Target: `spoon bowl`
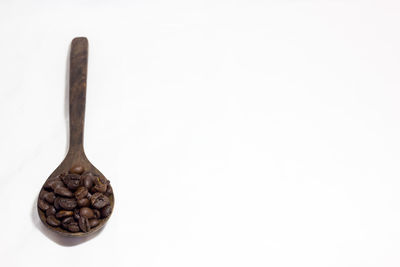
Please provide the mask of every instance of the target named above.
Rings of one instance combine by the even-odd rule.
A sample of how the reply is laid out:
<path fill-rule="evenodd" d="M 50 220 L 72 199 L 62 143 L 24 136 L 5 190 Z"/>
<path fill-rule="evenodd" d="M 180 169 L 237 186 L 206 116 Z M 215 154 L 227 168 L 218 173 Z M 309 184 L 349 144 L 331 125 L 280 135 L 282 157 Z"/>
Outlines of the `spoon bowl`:
<path fill-rule="evenodd" d="M 43 189 L 45 185 L 49 180 L 54 179 L 61 174 L 66 173 L 74 167 L 79 166 L 83 168 L 84 173 L 91 173 L 100 179 L 107 181 L 106 177 L 88 160 L 85 154 L 83 146 L 83 136 L 85 111 L 86 95 L 87 64 L 88 60 L 88 40 L 84 37 L 74 38 L 71 44 L 70 61 L 70 77 L 69 102 L 70 134 L 69 149 L 65 158 L 62 162 L 53 172 L 46 181 L 42 188 Z M 53 226 L 48 224 L 46 218 L 46 212 L 39 207 L 40 196 L 38 198 L 38 213 L 41 220 L 47 228 L 60 234 L 66 236 L 86 236 L 92 234 L 102 228 L 111 216 L 114 205 L 114 194 L 111 192 L 108 196 L 111 208 L 111 212 L 107 217 L 100 219 L 98 225 L 85 232 L 71 232 L 64 229 L 60 226 Z"/>

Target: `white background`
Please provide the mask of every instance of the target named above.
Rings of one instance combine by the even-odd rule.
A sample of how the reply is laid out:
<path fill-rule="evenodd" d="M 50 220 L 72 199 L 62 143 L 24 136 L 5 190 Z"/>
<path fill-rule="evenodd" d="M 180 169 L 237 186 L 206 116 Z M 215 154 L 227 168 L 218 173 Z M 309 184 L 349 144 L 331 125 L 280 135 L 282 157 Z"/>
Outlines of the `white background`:
<path fill-rule="evenodd" d="M 4 1 L 0 1 L 0 211 L 0 257 L 2 266 L 101 266 L 308 266 L 396 266 L 400 266 L 400 3 L 396 1 L 215 1 Z M 67 144 L 66 71 L 69 43 L 75 36 L 87 36 L 90 44 L 85 134 L 85 145 L 88 158 L 111 180 L 116 196 L 114 215 L 101 233 L 87 240 L 65 239 L 45 231 L 36 213 L 35 202 L 40 186 L 65 156 Z"/>

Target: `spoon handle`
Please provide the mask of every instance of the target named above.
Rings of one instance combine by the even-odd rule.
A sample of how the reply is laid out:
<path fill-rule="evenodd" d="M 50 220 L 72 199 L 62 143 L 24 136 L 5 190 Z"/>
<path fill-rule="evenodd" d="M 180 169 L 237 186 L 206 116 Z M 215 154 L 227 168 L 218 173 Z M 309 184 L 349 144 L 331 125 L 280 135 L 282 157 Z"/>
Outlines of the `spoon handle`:
<path fill-rule="evenodd" d="M 69 105 L 70 136 L 69 152 L 83 152 L 83 144 L 84 122 L 85 114 L 86 92 L 87 69 L 88 61 L 88 40 L 84 37 L 74 38 L 71 44 L 70 60 Z"/>

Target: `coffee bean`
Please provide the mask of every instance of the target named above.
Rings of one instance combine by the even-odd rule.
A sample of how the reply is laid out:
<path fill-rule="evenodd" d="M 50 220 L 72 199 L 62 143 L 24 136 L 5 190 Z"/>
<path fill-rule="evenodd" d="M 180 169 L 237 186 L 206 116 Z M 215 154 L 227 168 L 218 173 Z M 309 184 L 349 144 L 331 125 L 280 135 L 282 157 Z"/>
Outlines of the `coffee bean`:
<path fill-rule="evenodd" d="M 91 188 L 93 185 L 93 181 L 95 178 L 93 174 L 91 173 L 85 173 L 87 174 L 83 174 L 81 178 L 83 182 L 83 184 L 86 188 L 91 189 Z"/>
<path fill-rule="evenodd" d="M 59 204 L 60 198 L 61 197 L 56 197 L 53 204 L 54 204 L 55 209 L 59 210 L 60 208 Z"/>
<path fill-rule="evenodd" d="M 84 172 L 84 168 L 81 166 L 76 166 L 72 167 L 69 171 L 70 173 L 75 174 L 79 174 L 79 175 L 83 173 Z"/>
<path fill-rule="evenodd" d="M 56 176 L 57 179 L 61 179 L 62 181 L 62 178 L 66 176 L 68 174 L 66 173 L 62 173 Z"/>
<path fill-rule="evenodd" d="M 67 217 L 62 220 L 62 224 L 69 224 L 73 222 L 74 222 L 74 218 L 72 217 Z"/>
<path fill-rule="evenodd" d="M 94 190 L 96 192 L 98 192 L 105 193 L 107 189 L 108 180 L 103 177 L 96 177 L 96 179 L 94 179 L 94 185 L 95 183 Z"/>
<path fill-rule="evenodd" d="M 56 213 L 56 208 L 55 210 L 54 206 L 50 206 L 46 211 L 46 217 L 50 216 L 51 215 L 55 215 Z"/>
<path fill-rule="evenodd" d="M 49 225 L 54 226 L 58 226 L 60 225 L 60 221 L 59 220 L 54 217 L 56 216 L 50 215 L 52 216 L 48 216 L 46 220 Z"/>
<path fill-rule="evenodd" d="M 105 195 L 109 197 L 109 196 L 113 194 L 113 190 L 110 184 L 109 185 L 108 183 L 107 188 Z"/>
<path fill-rule="evenodd" d="M 84 207 L 80 209 L 80 216 L 83 217 L 90 219 L 94 217 L 95 217 L 95 215 L 92 209 L 91 209 L 87 207 Z"/>
<path fill-rule="evenodd" d="M 74 194 L 77 200 L 79 200 L 85 198 L 87 196 L 88 192 L 87 188 L 83 186 L 80 187 L 76 190 Z"/>
<path fill-rule="evenodd" d="M 40 199 L 44 199 L 45 196 L 48 192 L 49 194 L 49 192 L 42 189 L 40 192 L 39 197 Z"/>
<path fill-rule="evenodd" d="M 100 209 L 110 204 L 110 202 L 109 198 L 101 193 L 96 193 L 92 195 L 91 200 L 90 200 L 93 207 L 97 209 Z"/>
<path fill-rule="evenodd" d="M 99 210 L 98 209 L 94 209 L 93 211 L 95 216 L 95 218 L 99 219 L 101 216 L 101 214 Z"/>
<path fill-rule="evenodd" d="M 77 205 L 77 203 L 75 199 L 69 198 L 59 198 L 59 199 L 58 203 L 61 208 L 65 210 L 73 210 Z"/>
<path fill-rule="evenodd" d="M 38 205 L 41 210 L 46 211 L 49 207 L 48 203 L 43 200 L 39 199 L 38 201 Z"/>
<path fill-rule="evenodd" d="M 108 217 L 112 212 L 112 209 L 110 205 L 108 205 L 101 209 L 101 216 L 104 218 Z"/>
<path fill-rule="evenodd" d="M 64 229 L 68 229 L 68 225 L 74 222 L 75 222 L 73 217 L 68 217 L 64 218 L 61 222 L 61 224 Z"/>
<path fill-rule="evenodd" d="M 79 228 L 84 232 L 89 232 L 90 230 L 90 226 L 89 221 L 88 219 L 84 217 L 80 217 L 79 220 Z"/>
<path fill-rule="evenodd" d="M 92 194 L 90 193 L 88 193 L 87 196 L 87 197 L 90 201 Z"/>
<path fill-rule="evenodd" d="M 48 190 L 52 189 L 52 187 L 53 183 L 61 181 L 60 178 L 56 177 L 50 177 L 45 183 L 43 187 Z"/>
<path fill-rule="evenodd" d="M 59 186 L 61 187 L 57 187 L 54 191 L 56 194 L 61 196 L 68 197 L 72 197 L 73 195 L 73 193 L 67 188 L 63 186 Z"/>
<path fill-rule="evenodd" d="M 61 180 L 57 179 L 53 180 L 52 180 L 48 182 L 48 185 L 50 189 L 55 190 L 57 187 L 64 186 L 63 182 Z"/>
<path fill-rule="evenodd" d="M 74 212 L 73 214 L 73 211 L 67 210 L 69 211 L 65 210 L 62 210 L 56 213 L 56 218 L 60 218 L 73 216 Z"/>
<path fill-rule="evenodd" d="M 52 192 L 48 192 L 48 193 L 44 195 L 44 199 L 49 203 L 53 203 L 55 198 L 55 194 Z"/>
<path fill-rule="evenodd" d="M 85 198 L 78 200 L 77 203 L 79 207 L 86 207 L 90 206 L 90 202 L 89 199 Z"/>
<path fill-rule="evenodd" d="M 90 221 L 89 219 L 89 224 L 91 228 L 92 228 L 96 227 L 99 223 L 100 221 L 97 219 L 91 219 Z"/>
<path fill-rule="evenodd" d="M 80 209 L 75 209 L 74 212 L 74 217 L 77 221 L 80 217 L 80 213 L 79 215 Z"/>
<path fill-rule="evenodd" d="M 80 185 L 81 184 L 81 180 L 80 175 L 74 174 L 68 174 L 63 178 L 63 182 L 67 185 L 68 188 L 72 190 L 76 190 Z"/>
<path fill-rule="evenodd" d="M 79 232 L 80 229 L 77 223 L 75 222 L 68 225 L 68 231 L 73 232 Z"/>

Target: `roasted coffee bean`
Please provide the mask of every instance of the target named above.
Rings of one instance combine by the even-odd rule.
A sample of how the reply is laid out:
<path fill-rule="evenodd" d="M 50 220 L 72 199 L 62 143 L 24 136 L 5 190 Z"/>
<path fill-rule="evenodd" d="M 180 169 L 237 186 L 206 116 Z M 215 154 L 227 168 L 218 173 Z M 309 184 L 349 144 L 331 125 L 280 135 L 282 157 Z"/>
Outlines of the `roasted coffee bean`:
<path fill-rule="evenodd" d="M 73 211 L 67 210 L 69 211 L 65 210 L 62 210 L 56 213 L 56 218 L 60 218 L 73 216 L 74 212 L 73 214 Z"/>
<path fill-rule="evenodd" d="M 52 180 L 47 183 L 49 187 L 49 189 L 55 190 L 57 187 L 64 186 L 63 182 L 62 181 L 58 179 L 53 179 L 55 180 Z"/>
<path fill-rule="evenodd" d="M 68 229 L 68 225 L 74 222 L 75 222 L 73 217 L 66 217 L 68 218 L 64 218 L 61 222 L 62 227 L 66 229 Z"/>
<path fill-rule="evenodd" d="M 59 186 L 61 187 L 57 187 L 54 191 L 56 194 L 61 196 L 68 197 L 72 197 L 73 195 L 73 193 L 67 188 L 63 186 Z"/>
<path fill-rule="evenodd" d="M 110 205 L 108 205 L 101 209 L 101 216 L 104 218 L 108 217 L 112 212 L 112 209 Z"/>
<path fill-rule="evenodd" d="M 70 173 L 75 174 L 79 174 L 79 175 L 83 173 L 84 169 L 82 166 L 76 166 L 72 167 L 69 171 Z"/>
<path fill-rule="evenodd" d="M 58 203 L 61 208 L 65 210 L 73 210 L 77 205 L 77 203 L 75 199 L 69 198 L 59 198 L 59 199 Z"/>
<path fill-rule="evenodd" d="M 90 200 L 93 207 L 97 209 L 100 209 L 110 204 L 110 202 L 109 198 L 101 193 L 96 193 L 92 195 L 91 200 Z"/>
<path fill-rule="evenodd" d="M 55 198 L 55 194 L 52 192 L 50 192 L 44 195 L 44 199 L 49 203 L 53 203 Z"/>
<path fill-rule="evenodd" d="M 50 216 L 51 215 L 55 215 L 56 213 L 56 208 L 55 210 L 54 206 L 50 206 L 46 211 L 46 217 Z"/>
<path fill-rule="evenodd" d="M 88 193 L 87 196 L 88 199 L 90 200 L 92 196 L 92 194 L 90 193 Z"/>
<path fill-rule="evenodd" d="M 68 188 L 72 190 L 76 190 L 80 185 L 81 184 L 81 180 L 80 175 L 74 174 L 68 174 L 63 178 L 63 182 L 67 185 Z"/>
<path fill-rule="evenodd" d="M 77 223 L 75 222 L 68 225 L 68 231 L 73 232 L 79 232 L 80 229 Z"/>
<path fill-rule="evenodd" d="M 66 173 L 62 173 L 56 176 L 57 179 L 61 179 L 62 181 L 62 178 L 66 176 L 68 174 Z"/>
<path fill-rule="evenodd" d="M 74 212 L 74 217 L 77 221 L 80 217 L 80 214 L 79 213 L 80 209 L 75 209 Z"/>
<path fill-rule="evenodd" d="M 90 226 L 89 221 L 88 219 L 84 217 L 80 217 L 79 220 L 79 228 L 84 232 L 89 232 L 90 230 Z"/>
<path fill-rule="evenodd" d="M 84 207 L 80 209 L 80 216 L 83 217 L 90 219 L 95 217 L 95 215 L 92 209 L 91 209 L 87 207 Z"/>
<path fill-rule="evenodd" d="M 74 218 L 72 217 L 67 217 L 62 220 L 62 224 L 69 224 L 73 222 L 74 222 Z"/>
<path fill-rule="evenodd" d="M 53 204 L 54 204 L 55 209 L 59 210 L 60 208 L 59 203 L 60 197 L 56 197 Z"/>
<path fill-rule="evenodd" d="M 47 193 L 49 193 L 49 192 L 42 189 L 40 192 L 39 197 L 39 199 L 44 199 L 44 198 Z"/>
<path fill-rule="evenodd" d="M 90 206 L 90 202 L 89 199 L 85 198 L 77 200 L 77 203 L 79 207 L 86 207 Z"/>
<path fill-rule="evenodd" d="M 61 181 L 60 178 L 56 177 L 50 177 L 52 178 L 48 178 L 43 187 L 48 190 L 51 189 L 52 189 L 52 183 L 56 182 L 57 181 Z"/>
<path fill-rule="evenodd" d="M 107 189 L 108 181 L 103 177 L 96 177 L 96 179 L 94 179 L 94 185 L 95 183 L 94 190 L 96 192 L 98 192 L 105 193 Z"/>
<path fill-rule="evenodd" d="M 79 200 L 85 198 L 87 196 L 88 192 L 87 188 L 83 186 L 80 187 L 76 190 L 74 194 L 77 200 Z"/>
<path fill-rule="evenodd" d="M 52 216 L 48 216 L 46 220 L 49 225 L 54 226 L 58 226 L 60 225 L 60 221 L 58 219 L 57 220 L 55 216 L 51 215 Z"/>
<path fill-rule="evenodd" d="M 106 189 L 105 195 L 109 197 L 109 196 L 113 194 L 113 192 L 112 188 L 110 184 L 107 185 L 107 191 Z"/>
<path fill-rule="evenodd" d="M 91 173 L 85 173 L 87 174 L 83 174 L 81 178 L 83 182 L 83 184 L 86 188 L 91 189 L 92 185 L 93 187 L 93 182 L 95 178 L 95 176 Z"/>
<path fill-rule="evenodd" d="M 90 221 L 89 219 L 89 224 L 91 228 L 92 228 L 96 227 L 99 223 L 100 221 L 97 219 L 91 219 Z"/>
<path fill-rule="evenodd" d="M 38 201 L 38 205 L 41 210 L 45 211 L 50 207 L 49 205 L 46 201 L 39 199 Z"/>
<path fill-rule="evenodd" d="M 99 210 L 95 209 L 93 210 L 95 217 L 95 218 L 99 219 L 101 216 L 101 214 Z"/>

